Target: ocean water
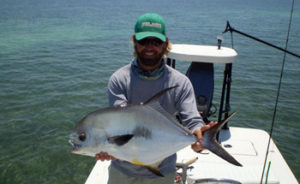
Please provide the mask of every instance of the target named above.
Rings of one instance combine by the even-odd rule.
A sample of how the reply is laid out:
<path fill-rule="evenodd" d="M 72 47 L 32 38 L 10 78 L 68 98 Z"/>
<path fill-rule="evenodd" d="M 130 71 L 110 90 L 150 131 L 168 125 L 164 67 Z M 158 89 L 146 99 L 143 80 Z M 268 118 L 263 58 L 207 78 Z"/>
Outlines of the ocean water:
<path fill-rule="evenodd" d="M 115 70 L 131 61 L 132 57 L 132 48 L 131 41 L 134 24 L 138 16 L 146 12 L 157 12 L 163 16 L 167 24 L 167 33 L 172 43 L 206 44 L 215 46 L 217 36 L 222 34 L 228 19 L 235 29 L 258 37 L 281 47 L 285 47 L 292 0 L 200 0 L 181 1 L 177 0 L 153 1 L 135 0 L 126 1 L 118 0 L 111 1 L 99 0 L 0 0 L 0 180 L 0 184 L 21 183 L 57 184 L 66 183 L 84 183 L 95 162 L 93 158 L 71 154 L 68 139 L 74 124 L 89 112 L 108 105 L 106 92 L 108 78 Z M 233 66 L 233 78 L 231 100 L 231 109 L 238 112 L 230 123 L 234 126 L 257 128 L 269 131 L 271 125 L 283 57 L 283 53 L 233 33 L 233 45 L 239 54 L 237 61 Z M 300 123 L 300 60 L 287 54 L 284 70 L 273 134 L 273 138 L 296 177 L 300 180 Z M 288 45 L 290 51 L 300 54 L 300 1 L 296 0 Z M 218 107 L 220 95 L 223 71 L 223 65 L 216 65 L 214 102 Z M 223 46 L 232 47 L 231 36 L 228 32 L 224 37 Z M 178 61 L 177 69 L 184 73 L 189 66 L 185 63 L 180 65 Z"/>

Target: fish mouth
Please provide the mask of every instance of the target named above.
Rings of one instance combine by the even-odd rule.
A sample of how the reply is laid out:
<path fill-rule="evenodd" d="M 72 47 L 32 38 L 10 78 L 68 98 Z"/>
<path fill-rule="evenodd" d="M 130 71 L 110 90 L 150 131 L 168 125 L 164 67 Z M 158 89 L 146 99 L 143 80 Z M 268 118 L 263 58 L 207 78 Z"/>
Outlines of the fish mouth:
<path fill-rule="evenodd" d="M 81 145 L 80 144 L 76 144 L 73 140 L 69 140 L 69 142 L 72 146 L 72 152 L 77 152 L 81 147 Z"/>

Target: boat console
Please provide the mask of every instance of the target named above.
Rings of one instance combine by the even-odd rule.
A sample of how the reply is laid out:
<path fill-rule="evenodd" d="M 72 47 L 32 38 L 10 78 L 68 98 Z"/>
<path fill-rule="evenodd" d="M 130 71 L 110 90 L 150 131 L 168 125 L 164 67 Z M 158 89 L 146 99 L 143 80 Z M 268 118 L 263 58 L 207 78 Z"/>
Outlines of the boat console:
<path fill-rule="evenodd" d="M 200 112 L 205 122 L 207 123 L 209 122 L 208 117 L 214 113 L 211 111 L 213 95 L 214 87 L 214 64 L 221 63 L 226 64 L 224 78 L 231 77 L 231 64 L 235 61 L 237 56 L 237 52 L 233 49 L 225 47 L 221 47 L 221 42 L 219 39 L 219 46 L 188 45 L 190 44 L 173 44 L 170 52 L 168 56 L 168 60 L 167 64 L 175 68 L 176 60 L 191 62 L 191 63 L 187 71 L 186 75 L 190 80 L 194 88 L 198 111 Z M 223 112 L 228 113 L 230 109 L 229 106 L 229 99 L 225 100 L 228 102 L 225 107 L 225 110 L 223 110 L 223 106 L 225 97 L 224 95 L 221 101 L 222 106 L 220 106 L 219 121 L 221 121 Z M 227 87 L 230 88 L 230 81 L 224 79 L 225 83 L 223 86 L 223 94 L 228 93 L 227 98 L 229 98 L 229 90 L 225 91 Z"/>

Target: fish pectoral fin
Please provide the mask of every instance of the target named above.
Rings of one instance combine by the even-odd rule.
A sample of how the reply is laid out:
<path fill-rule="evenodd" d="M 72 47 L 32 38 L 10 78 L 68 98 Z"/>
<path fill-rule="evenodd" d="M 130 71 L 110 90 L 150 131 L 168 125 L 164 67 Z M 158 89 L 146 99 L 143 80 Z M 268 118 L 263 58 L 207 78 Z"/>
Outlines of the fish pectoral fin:
<path fill-rule="evenodd" d="M 124 134 L 126 135 L 121 135 L 110 137 L 107 138 L 108 142 L 112 144 L 117 144 L 115 145 L 121 146 L 127 143 L 131 140 L 134 135 L 132 134 Z"/>

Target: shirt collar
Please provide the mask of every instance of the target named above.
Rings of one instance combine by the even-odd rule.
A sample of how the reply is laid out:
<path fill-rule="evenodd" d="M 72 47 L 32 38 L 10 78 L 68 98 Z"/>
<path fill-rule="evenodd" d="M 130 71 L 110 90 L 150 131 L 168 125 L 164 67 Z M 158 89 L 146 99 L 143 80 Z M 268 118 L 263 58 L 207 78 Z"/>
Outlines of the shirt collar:
<path fill-rule="evenodd" d="M 145 70 L 138 64 L 137 59 L 136 57 L 132 62 L 132 69 L 134 73 L 138 75 L 141 79 L 150 80 L 155 80 L 162 76 L 164 72 L 165 66 L 165 62 L 163 58 L 162 65 L 160 67 L 152 71 Z"/>

